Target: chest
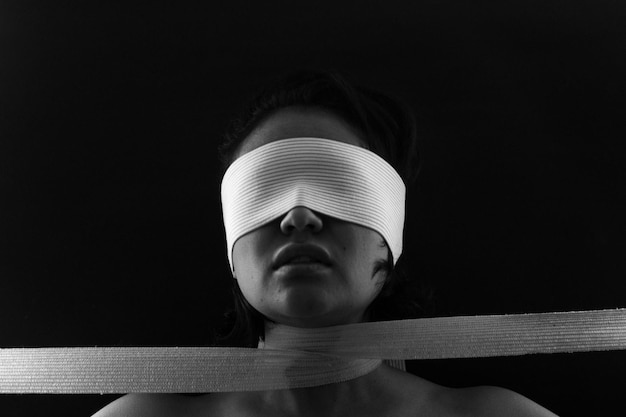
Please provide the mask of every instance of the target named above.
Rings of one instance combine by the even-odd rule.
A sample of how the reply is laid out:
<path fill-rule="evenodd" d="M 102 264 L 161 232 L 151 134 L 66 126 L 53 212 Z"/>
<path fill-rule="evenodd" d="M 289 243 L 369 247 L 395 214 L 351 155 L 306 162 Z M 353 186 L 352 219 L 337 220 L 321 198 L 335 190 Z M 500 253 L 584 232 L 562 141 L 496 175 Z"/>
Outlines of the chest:
<path fill-rule="evenodd" d="M 345 417 L 400 417 L 423 416 L 447 416 L 451 414 L 437 412 L 431 407 L 424 408 L 424 404 L 418 403 L 408 398 L 391 401 L 384 399 L 366 404 L 353 404 L 349 407 L 331 412 L 327 410 L 302 409 L 300 412 L 284 410 L 279 407 L 275 407 L 264 405 L 252 400 L 247 399 L 241 395 L 210 394 L 203 402 L 201 407 L 197 407 L 196 412 L 187 417 L 328 417 L 334 415 Z"/>

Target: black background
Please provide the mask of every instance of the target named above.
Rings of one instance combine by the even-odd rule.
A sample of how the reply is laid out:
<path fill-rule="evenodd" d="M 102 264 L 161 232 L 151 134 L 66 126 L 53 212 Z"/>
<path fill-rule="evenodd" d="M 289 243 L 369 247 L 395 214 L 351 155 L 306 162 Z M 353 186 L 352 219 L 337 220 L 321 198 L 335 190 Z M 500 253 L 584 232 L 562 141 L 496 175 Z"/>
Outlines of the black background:
<path fill-rule="evenodd" d="M 625 145 L 626 75 L 626 3 L 619 1 L 384 1 L 173 2 L 168 7 L 152 2 L 0 2 L 0 347 L 206 345 L 209 333 L 229 305 L 229 275 L 220 210 L 217 144 L 228 120 L 255 89 L 270 78 L 293 68 L 337 69 L 359 83 L 396 94 L 412 105 L 420 116 L 424 165 L 418 185 L 409 191 L 404 253 L 413 275 L 435 291 L 435 315 L 498 314 L 626 307 Z M 409 371 L 447 386 L 498 385 L 514 389 L 562 415 L 601 415 L 622 404 L 626 366 L 623 351 L 485 359 L 410 362 Z M 0 397 L 0 414 L 87 416 L 118 396 L 110 395 L 4 395 Z"/>

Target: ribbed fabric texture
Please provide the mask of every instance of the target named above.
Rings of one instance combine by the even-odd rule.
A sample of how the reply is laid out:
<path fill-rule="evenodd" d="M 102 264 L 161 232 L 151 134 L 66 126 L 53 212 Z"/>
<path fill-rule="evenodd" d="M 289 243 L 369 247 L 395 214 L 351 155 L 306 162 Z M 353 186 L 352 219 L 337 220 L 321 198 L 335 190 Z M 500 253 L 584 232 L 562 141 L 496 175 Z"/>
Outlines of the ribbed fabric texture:
<path fill-rule="evenodd" d="M 0 393 L 117 393 L 140 392 L 208 392 L 247 391 L 309 387 L 345 381 L 365 375 L 377 368 L 383 359 L 428 359 L 503 356 L 543 353 L 597 351 L 626 349 L 626 309 L 611 310 L 462 317 L 449 317 L 366 323 L 315 329 L 303 329 L 279 326 L 271 330 L 271 349 L 190 347 L 178 348 L 161 347 L 77 348 L 22 348 L 0 349 Z"/>
<path fill-rule="evenodd" d="M 543 353 L 594 351 L 626 348 L 626 309 L 563 312 L 447 317 L 363 323 L 314 329 L 304 329 L 279 325 L 272 329 L 272 338 L 276 347 L 295 346 L 300 350 L 332 354 L 336 356 L 370 358 L 399 359 L 431 359 L 509 356 Z"/>
<path fill-rule="evenodd" d="M 291 138 L 271 142 L 243 155 L 232 164 L 223 177 L 221 189 L 222 205 L 229 261 L 232 269 L 232 248 L 238 238 L 278 218 L 296 206 L 303 206 L 335 218 L 367 227 L 379 232 L 390 247 L 395 263 L 402 252 L 402 236 L 404 223 L 406 187 L 398 173 L 383 159 L 374 153 L 363 148 L 333 140 L 317 138 Z"/>
<path fill-rule="evenodd" d="M 350 380 L 369 373 L 381 364 L 381 359 L 348 359 L 321 354 L 285 350 L 277 351 L 242 348 L 174 347 L 121 347 L 117 348 L 24 348 L 0 349 L 0 393 L 149 393 L 231 392 L 310 387 Z"/>
<path fill-rule="evenodd" d="M 320 333 L 318 329 L 311 329 L 290 327 L 279 324 L 266 326 L 265 333 L 265 340 L 259 340 L 258 348 L 263 349 L 271 349 L 290 350 L 310 352 L 317 352 L 320 348 L 324 353 L 333 354 L 335 342 L 332 338 L 334 334 L 329 334 L 331 338 L 327 337 L 323 341 L 316 338 Z M 387 365 L 406 372 L 406 362 L 402 359 L 383 359 L 383 363 Z"/>

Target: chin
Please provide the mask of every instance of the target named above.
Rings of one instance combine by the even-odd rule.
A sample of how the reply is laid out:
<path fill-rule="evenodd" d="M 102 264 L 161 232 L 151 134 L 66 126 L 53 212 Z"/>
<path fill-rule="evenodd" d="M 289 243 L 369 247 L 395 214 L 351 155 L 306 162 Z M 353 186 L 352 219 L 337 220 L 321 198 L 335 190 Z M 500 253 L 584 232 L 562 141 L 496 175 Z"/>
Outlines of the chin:
<path fill-rule="evenodd" d="M 294 298 L 292 303 L 288 303 L 281 308 L 280 311 L 274 310 L 274 314 L 271 315 L 273 321 L 290 326 L 314 328 L 325 327 L 355 323 L 359 322 L 363 315 L 353 316 L 347 315 L 345 311 L 338 311 L 327 304 L 318 302 L 310 299 L 298 299 Z"/>
<path fill-rule="evenodd" d="M 289 297 L 284 306 L 284 312 L 286 316 L 297 318 L 313 320 L 317 318 L 325 316 L 330 313 L 330 309 L 327 303 L 314 297 L 308 296 L 297 296 L 293 297 Z"/>
<path fill-rule="evenodd" d="M 278 304 L 274 304 L 263 314 L 267 317 L 278 323 L 300 327 L 321 327 L 333 314 L 331 306 L 325 301 L 305 293 L 293 294 L 284 297 Z"/>

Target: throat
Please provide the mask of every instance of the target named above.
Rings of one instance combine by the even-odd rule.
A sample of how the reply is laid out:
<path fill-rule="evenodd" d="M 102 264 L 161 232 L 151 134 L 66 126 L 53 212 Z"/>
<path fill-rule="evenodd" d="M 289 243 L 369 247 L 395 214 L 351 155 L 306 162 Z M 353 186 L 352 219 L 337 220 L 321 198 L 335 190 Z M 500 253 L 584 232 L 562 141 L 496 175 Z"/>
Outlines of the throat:
<path fill-rule="evenodd" d="M 382 415 L 378 409 L 380 399 L 385 398 L 389 400 L 382 402 L 388 404 L 393 404 L 387 393 L 379 369 L 368 374 L 348 381 L 320 386 L 285 390 L 274 390 L 253 393 L 257 398 L 256 402 L 259 409 L 266 410 L 268 415 L 277 416 L 292 416 L 315 417 L 319 416 L 330 417 L 338 417 Z"/>
<path fill-rule="evenodd" d="M 391 382 L 403 373 L 382 364 L 382 359 L 354 359 L 354 342 L 350 343 L 349 331 L 354 330 L 353 325 L 347 325 L 317 328 L 301 328 L 266 322 L 265 329 L 265 341 L 259 341 L 259 349 L 299 351 L 316 354 L 324 354 L 322 366 L 328 366 L 330 362 L 338 358 L 343 362 L 338 366 L 332 366 L 332 371 L 338 371 L 342 374 L 335 383 L 328 383 L 302 388 L 262 391 L 249 394 L 255 399 L 252 403 L 257 410 L 267 410 L 267 415 L 345 417 L 351 416 L 394 415 L 389 413 L 389 406 L 398 402 L 398 385 Z M 292 367 L 287 367 L 285 371 L 286 378 L 296 369 L 301 367 L 303 362 L 307 360 L 306 356 Z M 266 415 L 264 412 L 256 415 Z"/>

